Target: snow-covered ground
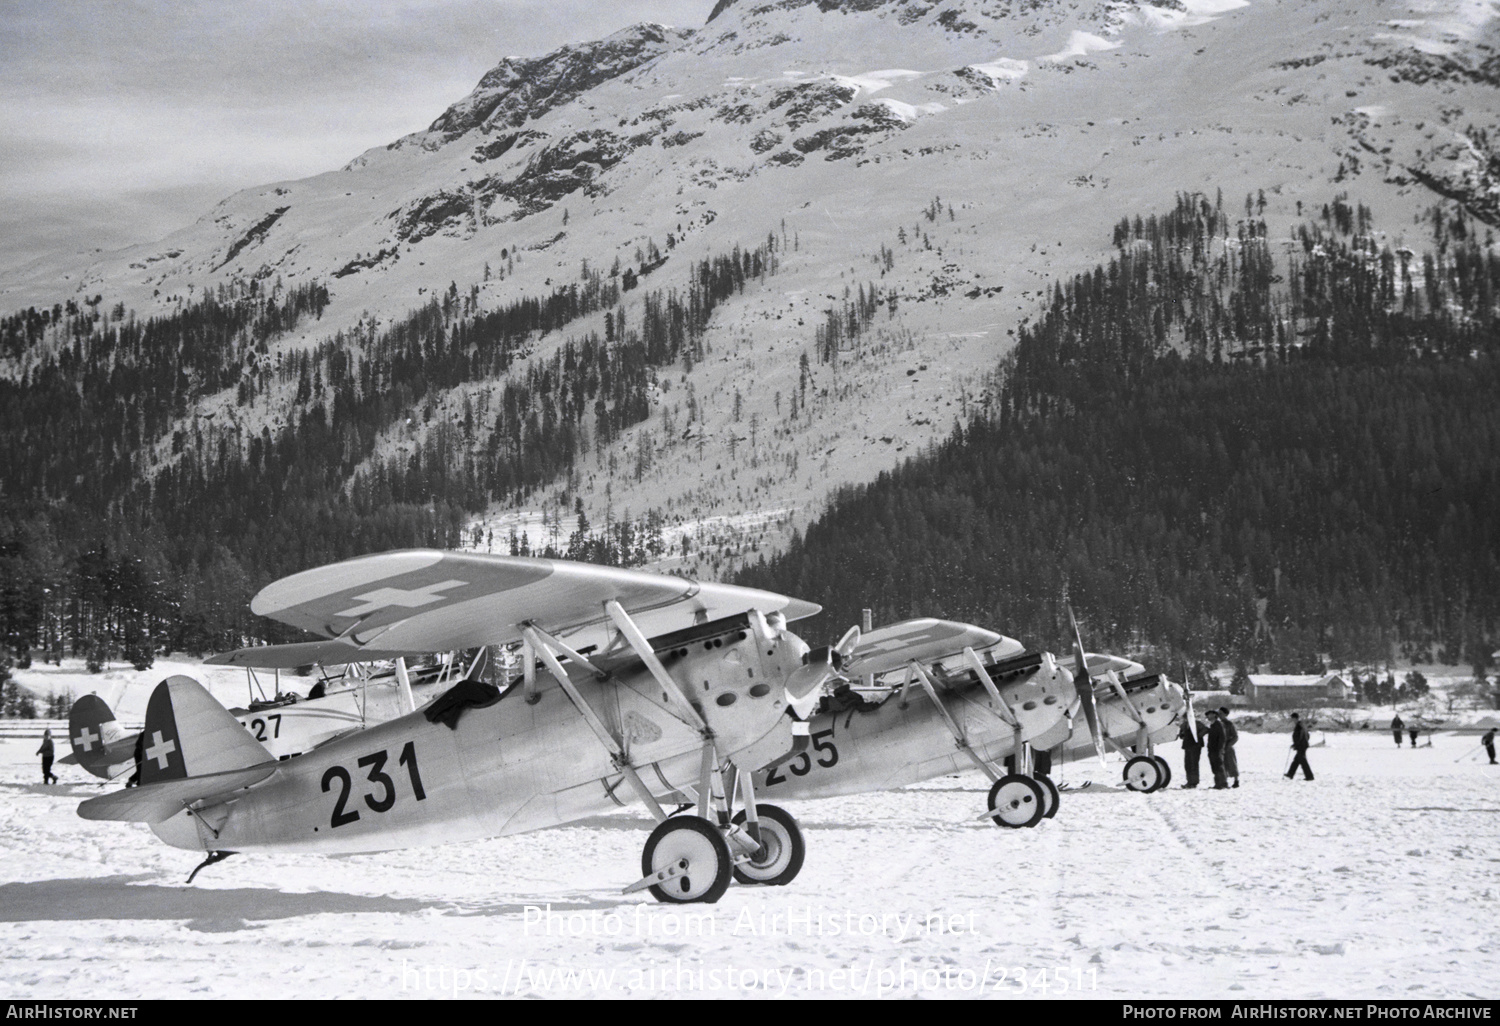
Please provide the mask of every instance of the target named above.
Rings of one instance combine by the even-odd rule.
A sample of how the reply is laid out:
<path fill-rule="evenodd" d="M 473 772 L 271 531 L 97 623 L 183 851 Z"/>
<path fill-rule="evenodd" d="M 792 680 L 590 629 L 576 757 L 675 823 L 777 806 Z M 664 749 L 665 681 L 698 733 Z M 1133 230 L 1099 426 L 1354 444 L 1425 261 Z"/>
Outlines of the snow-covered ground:
<path fill-rule="evenodd" d="M 647 822 L 624 813 L 532 835 L 438 848 L 345 857 L 242 856 L 209 869 L 185 887 L 192 856 L 158 844 L 144 827 L 82 821 L 73 810 L 103 787 L 75 767 L 61 767 L 62 785 L 40 787 L 32 740 L 0 741 L 0 992 L 11 998 L 444 996 L 458 994 L 949 996 L 1018 995 L 1045 981 L 1052 996 L 1145 997 L 1493 998 L 1500 975 L 1500 769 L 1458 759 L 1476 739 L 1438 734 L 1433 748 L 1395 750 L 1387 734 L 1337 733 L 1311 752 L 1315 783 L 1279 779 L 1288 752 L 1284 735 L 1242 735 L 1243 788 L 1227 791 L 1067 793 L 1057 820 L 1014 833 L 975 820 L 985 792 L 976 773 L 890 793 L 794 804 L 810 845 L 805 870 L 785 889 L 732 888 L 717 906 L 666 907 L 618 893 L 635 875 Z M 1095 763 L 1066 766 L 1063 780 L 1106 779 Z M 1165 753 L 1181 775 L 1176 746 Z"/>

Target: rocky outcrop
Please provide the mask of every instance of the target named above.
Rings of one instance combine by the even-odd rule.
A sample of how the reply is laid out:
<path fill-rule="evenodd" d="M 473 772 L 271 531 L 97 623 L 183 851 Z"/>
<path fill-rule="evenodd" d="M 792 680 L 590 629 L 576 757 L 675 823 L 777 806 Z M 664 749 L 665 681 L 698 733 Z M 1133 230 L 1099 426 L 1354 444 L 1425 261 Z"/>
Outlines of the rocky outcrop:
<path fill-rule="evenodd" d="M 539 58 L 507 58 L 485 75 L 473 93 L 448 108 L 427 130 L 449 141 L 477 128 L 489 131 L 520 128 L 528 119 L 536 119 L 602 83 L 644 65 L 693 35 L 691 31 L 649 24 L 630 27 L 598 41 L 565 46 Z"/>

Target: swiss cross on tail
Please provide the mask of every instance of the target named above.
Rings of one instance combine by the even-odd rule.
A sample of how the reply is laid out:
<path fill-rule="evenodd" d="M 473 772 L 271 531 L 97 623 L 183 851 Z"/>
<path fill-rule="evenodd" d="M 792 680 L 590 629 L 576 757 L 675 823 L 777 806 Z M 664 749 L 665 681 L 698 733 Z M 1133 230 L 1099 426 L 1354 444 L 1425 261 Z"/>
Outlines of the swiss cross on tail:
<path fill-rule="evenodd" d="M 146 784 L 183 778 L 187 776 L 169 685 L 164 680 L 153 692 L 148 704 L 146 718 L 138 748 L 141 758 L 141 783 Z"/>

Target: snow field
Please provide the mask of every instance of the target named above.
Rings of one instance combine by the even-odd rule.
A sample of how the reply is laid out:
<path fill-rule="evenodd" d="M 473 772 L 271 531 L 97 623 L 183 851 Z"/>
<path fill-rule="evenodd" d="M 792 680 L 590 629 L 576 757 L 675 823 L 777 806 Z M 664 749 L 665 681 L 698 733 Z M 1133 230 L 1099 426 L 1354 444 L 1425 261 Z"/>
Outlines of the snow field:
<path fill-rule="evenodd" d="M 977 772 L 895 792 L 789 804 L 809 840 L 806 867 L 791 886 L 771 890 L 734 886 L 717 906 L 664 906 L 618 893 L 635 876 L 648 822 L 631 812 L 528 835 L 453 846 L 344 857 L 241 856 L 205 870 L 192 888 L 183 884 L 194 857 L 159 844 L 143 826 L 81 821 L 75 804 L 104 788 L 75 767 L 60 767 L 62 785 L 40 787 L 32 740 L 0 741 L 0 984 L 8 997 L 578 996 L 985 996 L 1462 998 L 1492 996 L 1500 971 L 1500 932 L 1494 917 L 1500 770 L 1457 758 L 1476 744 L 1472 737 L 1439 735 L 1433 748 L 1395 750 L 1387 734 L 1335 734 L 1310 753 L 1315 783 L 1279 779 L 1288 752 L 1285 735 L 1241 735 L 1242 789 L 1180 791 L 1180 754 L 1164 748 L 1177 776 L 1172 789 L 1155 795 L 1076 789 L 1090 775 L 1112 789 L 1119 765 L 1069 764 L 1060 816 L 1033 830 L 1003 831 L 977 820 L 986 790 Z"/>

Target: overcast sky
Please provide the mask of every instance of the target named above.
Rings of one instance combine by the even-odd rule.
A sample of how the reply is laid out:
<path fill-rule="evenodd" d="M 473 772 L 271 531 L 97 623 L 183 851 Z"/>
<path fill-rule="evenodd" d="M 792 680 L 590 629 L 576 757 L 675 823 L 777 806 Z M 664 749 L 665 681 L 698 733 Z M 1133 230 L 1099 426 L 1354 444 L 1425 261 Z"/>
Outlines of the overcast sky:
<path fill-rule="evenodd" d="M 427 126 L 447 105 L 467 94 L 485 71 L 507 55 L 538 55 L 570 41 L 595 39 L 642 20 L 698 28 L 712 8 L 713 0 L 76 0 L 0 0 L 0 270 L 61 254 L 153 240 L 196 219 L 218 200 L 239 188 L 331 170 L 365 150 Z"/>

